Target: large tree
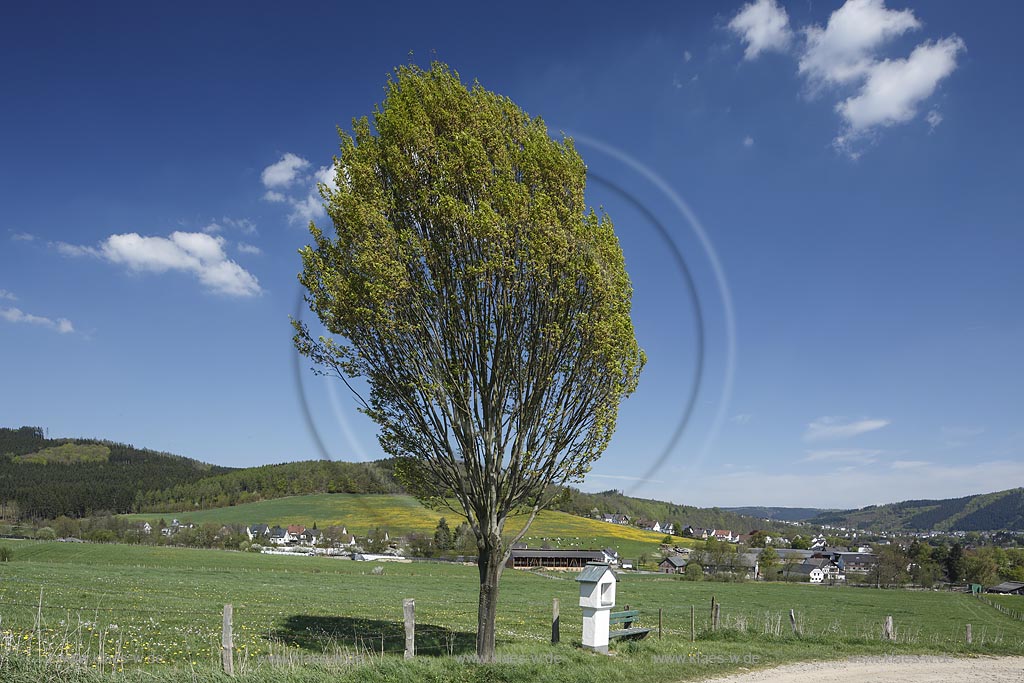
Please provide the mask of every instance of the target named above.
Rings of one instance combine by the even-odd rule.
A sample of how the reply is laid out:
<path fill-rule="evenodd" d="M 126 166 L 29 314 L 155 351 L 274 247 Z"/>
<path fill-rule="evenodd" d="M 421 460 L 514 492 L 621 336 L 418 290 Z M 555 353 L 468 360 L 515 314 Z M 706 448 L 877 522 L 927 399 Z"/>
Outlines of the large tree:
<path fill-rule="evenodd" d="M 511 101 L 476 84 L 468 88 L 446 65 L 434 63 L 428 71 L 412 66 L 398 67 L 372 117 L 353 120 L 353 135 L 342 131 L 334 185 L 320 188 L 335 231 L 332 237 L 311 223 L 312 244 L 301 251 L 306 301 L 329 333 L 318 337 L 297 321 L 295 345 L 320 371 L 340 377 L 354 391 L 362 410 L 378 424 L 381 447 L 398 459 L 397 473 L 408 490 L 430 505 L 449 508 L 467 517 L 477 543 L 480 583 L 476 653 L 485 661 L 493 660 L 499 580 L 513 545 L 565 484 L 580 481 L 607 446 L 615 428 L 619 402 L 635 389 L 645 357 L 636 340 L 630 316 L 632 288 L 611 220 L 585 206 L 586 168 L 571 139 L 552 140 L 541 118 L 532 118 Z M 515 514 L 527 517 L 515 537 L 503 537 L 507 520 Z M 351 378 L 361 378 L 368 391 L 360 392 Z"/>

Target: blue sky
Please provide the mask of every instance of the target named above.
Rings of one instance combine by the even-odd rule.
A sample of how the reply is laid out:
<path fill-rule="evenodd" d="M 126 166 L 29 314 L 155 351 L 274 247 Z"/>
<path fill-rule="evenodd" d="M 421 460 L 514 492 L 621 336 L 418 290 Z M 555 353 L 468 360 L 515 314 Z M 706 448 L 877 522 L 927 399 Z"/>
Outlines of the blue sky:
<path fill-rule="evenodd" d="M 106 437 L 234 466 L 319 457 L 315 433 L 334 458 L 378 458 L 374 428 L 342 390 L 295 368 L 288 319 L 300 294 L 296 279 L 307 220 L 325 221 L 312 189 L 331 167 L 338 127 L 373 110 L 390 69 L 412 58 L 423 65 L 435 56 L 547 121 L 552 131 L 573 134 L 593 174 L 587 197 L 615 221 L 635 284 L 635 326 L 650 359 L 637 394 L 623 405 L 619 432 L 584 486 L 702 505 L 858 506 L 901 499 L 960 495 L 1024 485 L 1024 285 L 1021 180 L 1024 176 L 1017 31 L 1024 9 L 1014 4 L 759 1 L 755 3 L 667 3 L 632 12 L 620 4 L 367 8 L 311 2 L 295 10 L 262 3 L 12 5 L 0 29 L 0 150 L 0 377 L 0 425 L 44 425 L 52 435 Z M 703 321 L 703 373 L 692 416 L 678 442 L 670 442 L 695 379 L 696 311 L 669 244 L 683 254 Z"/>

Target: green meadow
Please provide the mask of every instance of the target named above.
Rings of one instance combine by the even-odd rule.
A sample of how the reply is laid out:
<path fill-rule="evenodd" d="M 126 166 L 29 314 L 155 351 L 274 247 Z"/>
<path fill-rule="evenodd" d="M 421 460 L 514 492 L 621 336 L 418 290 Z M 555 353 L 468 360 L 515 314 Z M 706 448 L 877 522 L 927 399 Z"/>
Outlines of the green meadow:
<path fill-rule="evenodd" d="M 621 575 L 617 602 L 641 610 L 640 625 L 656 628 L 644 642 L 615 644 L 616 657 L 601 657 L 580 651 L 581 621 L 574 573 L 505 572 L 498 621 L 500 666 L 484 667 L 459 660 L 473 653 L 478 576 L 475 567 L 440 563 L 365 563 L 338 559 L 277 556 L 185 548 L 22 541 L 2 541 L 14 550 L 12 562 L 0 563 L 0 679 L 33 681 L 58 673 L 65 680 L 172 680 L 186 670 L 197 680 L 217 680 L 222 605 L 233 604 L 235 656 L 241 680 L 589 680 L 634 680 L 637 676 L 681 679 L 796 660 L 884 653 L 1024 654 L 1024 625 L 970 596 L 956 593 L 757 583 L 684 582 L 666 575 Z M 412 663 L 403 663 L 402 599 L 415 598 L 418 658 Z M 561 602 L 561 645 L 550 645 L 550 616 L 554 597 Z M 897 631 L 896 643 L 880 639 L 884 616 L 893 615 Z M 721 629 L 711 632 L 709 607 L 712 595 L 721 603 Z M 964 643 L 965 624 L 973 624 L 974 644 Z M 788 610 L 794 609 L 800 634 L 791 632 Z M 690 606 L 695 610 L 695 642 L 690 641 Z M 662 611 L 662 639 L 655 631 Z"/>
<path fill-rule="evenodd" d="M 387 529 L 392 536 L 418 532 L 432 534 L 439 519 L 445 516 L 453 530 L 464 518 L 451 512 L 427 509 L 412 497 L 402 495 L 317 494 L 274 499 L 229 507 L 187 512 L 172 512 L 126 515 L 127 520 L 155 522 L 162 518 L 169 523 L 174 517 L 182 522 L 228 524 L 302 524 L 308 526 L 344 525 L 351 534 L 363 537 L 376 527 Z M 571 548 L 590 548 L 613 547 L 625 557 L 634 559 L 645 553 L 650 554 L 657 550 L 664 535 L 641 530 L 635 527 L 611 524 L 556 511 L 543 511 L 535 521 L 524 539 L 532 548 L 547 543 L 552 547 Z M 526 517 L 515 517 L 510 520 L 507 529 L 510 534 L 519 531 Z M 677 545 L 694 544 L 690 540 L 676 539 Z"/>

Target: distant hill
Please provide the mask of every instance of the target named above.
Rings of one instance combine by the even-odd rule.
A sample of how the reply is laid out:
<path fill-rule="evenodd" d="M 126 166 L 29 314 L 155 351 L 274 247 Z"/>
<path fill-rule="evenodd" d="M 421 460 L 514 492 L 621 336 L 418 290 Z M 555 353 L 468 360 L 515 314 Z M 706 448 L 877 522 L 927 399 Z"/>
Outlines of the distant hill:
<path fill-rule="evenodd" d="M 627 514 L 634 520 L 641 519 L 655 520 L 662 523 L 672 522 L 681 526 L 690 525 L 696 527 L 731 530 L 735 533 L 746 533 L 756 529 L 779 532 L 783 532 L 784 525 L 778 525 L 728 509 L 697 507 L 656 500 L 638 498 L 624 495 L 622 491 L 610 490 L 597 493 L 588 493 L 570 489 L 570 495 L 566 501 L 556 503 L 554 509 L 582 516 L 590 516 L 597 512 L 604 514 L 614 513 Z"/>
<path fill-rule="evenodd" d="M 357 463 L 314 460 L 246 468 L 219 467 L 184 457 L 100 439 L 67 438 L 48 439 L 38 426 L 16 429 L 0 428 L 0 518 L 53 519 L 60 515 L 80 517 L 103 513 L 165 512 L 216 509 L 292 496 L 316 494 L 399 494 L 404 491 L 395 479 L 391 460 Z M 881 530 L 1024 530 L 1024 487 L 1006 491 L 946 500 L 917 500 L 847 511 L 776 507 L 702 508 L 628 496 L 617 490 L 590 493 L 572 489 L 553 509 L 585 518 L 597 513 L 623 513 L 633 517 L 744 533 L 756 529 L 786 534 L 783 522 L 802 521 L 816 525 L 851 526 Z"/>
<path fill-rule="evenodd" d="M 0 517 L 53 519 L 61 515 L 81 517 L 105 513 L 119 514 L 152 510 L 189 510 L 218 508 L 250 502 L 311 493 L 397 493 L 402 490 L 395 481 L 390 463 L 351 463 L 316 460 L 238 469 L 212 465 L 200 461 L 105 440 L 76 438 L 47 439 L 39 427 L 0 428 Z"/>
<path fill-rule="evenodd" d="M 126 516 L 130 521 L 171 522 L 172 518 L 197 524 L 212 523 L 217 525 L 288 524 L 316 525 L 321 529 L 333 526 L 344 526 L 350 534 L 363 538 L 377 528 L 388 531 L 392 536 L 405 535 L 415 532 L 432 536 L 439 519 L 445 516 L 452 530 L 465 519 L 451 512 L 428 509 L 409 495 L 385 495 L 316 494 L 280 498 L 228 507 L 188 512 L 148 512 Z M 625 556 L 634 560 L 642 554 L 655 551 L 665 535 L 646 531 L 630 526 L 612 524 L 551 510 L 541 512 L 522 541 L 532 547 L 547 545 L 554 548 L 590 548 L 613 547 Z M 521 528 L 526 516 L 510 517 L 506 531 L 510 534 Z M 700 542 L 678 538 L 675 544 L 696 547 Z"/>
<path fill-rule="evenodd" d="M 23 427 L 19 429 L 0 428 L 0 510 L 8 517 L 53 519 L 60 515 L 79 517 L 104 512 L 127 512 L 132 510 L 139 492 L 152 488 L 164 488 L 227 472 L 228 468 L 214 466 L 180 456 L 136 448 L 130 445 L 95 439 L 47 439 L 39 427 Z"/>
<path fill-rule="evenodd" d="M 913 500 L 852 510 L 823 512 L 807 521 L 813 524 L 866 528 L 878 530 L 951 531 L 1024 530 L 1024 487 L 1009 490 L 942 500 Z"/>
<path fill-rule="evenodd" d="M 750 507 L 731 507 L 722 509 L 738 514 L 761 519 L 795 522 L 802 522 L 832 511 L 816 508 L 748 506 Z"/>

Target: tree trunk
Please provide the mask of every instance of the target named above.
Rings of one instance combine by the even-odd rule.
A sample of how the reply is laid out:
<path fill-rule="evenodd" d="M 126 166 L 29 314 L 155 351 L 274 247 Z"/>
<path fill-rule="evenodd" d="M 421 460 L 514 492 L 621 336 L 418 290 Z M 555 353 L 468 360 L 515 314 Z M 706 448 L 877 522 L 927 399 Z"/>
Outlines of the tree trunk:
<path fill-rule="evenodd" d="M 495 622 L 497 611 L 500 578 L 503 567 L 503 548 L 485 547 L 480 549 L 478 564 L 480 579 L 479 599 L 478 603 L 477 654 L 479 661 L 490 664 L 495 658 Z"/>

